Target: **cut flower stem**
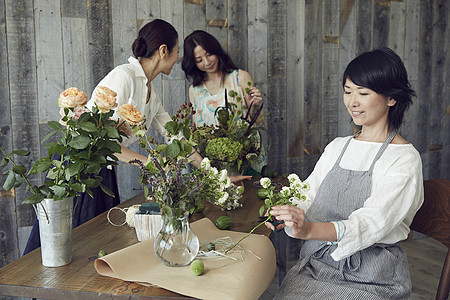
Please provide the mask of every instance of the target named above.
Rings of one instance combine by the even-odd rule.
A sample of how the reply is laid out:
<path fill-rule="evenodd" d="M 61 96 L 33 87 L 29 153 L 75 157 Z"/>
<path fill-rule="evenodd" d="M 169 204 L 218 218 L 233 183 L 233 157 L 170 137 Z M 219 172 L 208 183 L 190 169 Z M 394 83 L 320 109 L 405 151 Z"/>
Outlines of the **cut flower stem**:
<path fill-rule="evenodd" d="M 257 225 L 248 233 L 237 242 L 225 251 L 225 255 L 226 254 L 234 248 L 243 240 L 249 236 L 251 234 L 258 228 L 262 225 L 269 221 L 271 221 L 270 220 L 272 216 L 270 215 L 268 215 L 266 219 L 259 224 Z"/>

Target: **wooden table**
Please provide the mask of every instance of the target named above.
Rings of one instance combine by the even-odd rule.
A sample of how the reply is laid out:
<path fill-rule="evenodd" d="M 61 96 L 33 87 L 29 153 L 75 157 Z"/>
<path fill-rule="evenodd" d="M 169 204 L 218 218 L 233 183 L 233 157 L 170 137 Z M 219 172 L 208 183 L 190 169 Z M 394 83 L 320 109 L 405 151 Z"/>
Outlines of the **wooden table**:
<path fill-rule="evenodd" d="M 116 227 L 107 222 L 106 212 L 72 230 L 73 232 L 73 261 L 66 266 L 55 268 L 44 267 L 41 262 L 41 252 L 39 248 L 0 269 L 0 295 L 54 299 L 153 299 L 163 297 L 167 299 L 192 299 L 161 288 L 144 286 L 134 283 L 99 275 L 94 268 L 94 261 L 97 257 L 99 250 L 106 250 L 108 254 L 138 242 L 134 228 L 126 226 Z M 230 211 L 222 211 L 217 207 L 207 204 L 203 213 L 199 213 L 192 216 L 192 221 L 206 217 L 214 221 L 218 216 L 227 215 L 232 218 L 233 224 L 230 230 L 247 232 L 258 223 L 258 211 L 263 202 L 256 195 L 256 187 L 253 182 L 245 182 L 245 192 L 242 200 L 244 207 Z M 122 208 L 145 202 L 142 193 L 120 204 Z M 124 221 L 119 210 L 114 210 L 110 217 L 116 222 Z M 270 230 L 265 226 L 261 226 L 255 233 L 270 235 Z"/>

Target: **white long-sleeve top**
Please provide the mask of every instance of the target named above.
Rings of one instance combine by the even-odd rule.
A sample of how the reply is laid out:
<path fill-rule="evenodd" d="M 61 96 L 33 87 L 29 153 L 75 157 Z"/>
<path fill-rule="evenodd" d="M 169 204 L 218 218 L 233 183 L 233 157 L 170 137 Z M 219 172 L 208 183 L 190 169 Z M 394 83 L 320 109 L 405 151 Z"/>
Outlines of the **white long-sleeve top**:
<path fill-rule="evenodd" d="M 164 126 L 171 118 L 164 108 L 154 86 L 151 83 L 151 95 L 147 104 L 146 101 L 148 93 L 147 82 L 148 80 L 141 65 L 137 59 L 130 57 L 127 64 L 123 64 L 116 67 L 99 82 L 98 86 L 105 86 L 117 93 L 116 99 L 118 103 L 118 107 L 124 104 L 132 104 L 143 114 L 146 119 L 145 125 L 148 129 L 151 126 L 157 130 L 160 134 L 166 138 L 167 136 Z M 126 147 L 139 139 L 133 135 L 122 140 L 122 145 Z M 88 109 L 94 106 L 93 96 L 87 104 Z M 116 107 L 113 118 L 118 118 Z"/>
<path fill-rule="evenodd" d="M 372 175 L 372 188 L 369 198 L 364 202 L 364 206 L 354 211 L 344 222 L 346 230 L 336 249 L 331 255 L 333 259 L 337 261 L 347 257 L 376 243 L 392 244 L 405 239 L 410 231 L 409 227 L 415 214 L 423 203 L 423 188 L 422 165 L 420 155 L 412 144 L 389 144 L 385 151 L 375 164 Z M 382 143 L 368 142 L 355 140 L 351 137 L 337 138 L 328 144 L 310 176 L 305 181 L 311 185 L 310 195 L 314 198 L 323 179 L 332 168 L 348 139 L 352 139 L 341 160 L 340 168 L 362 171 L 368 170 Z"/>

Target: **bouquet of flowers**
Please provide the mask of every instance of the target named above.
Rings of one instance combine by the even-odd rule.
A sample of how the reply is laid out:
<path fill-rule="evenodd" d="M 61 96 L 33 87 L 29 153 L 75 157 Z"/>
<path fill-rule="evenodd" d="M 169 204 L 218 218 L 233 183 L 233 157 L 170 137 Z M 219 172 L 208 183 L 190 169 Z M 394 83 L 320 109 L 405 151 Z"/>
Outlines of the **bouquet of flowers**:
<path fill-rule="evenodd" d="M 212 165 L 219 168 L 225 168 L 231 171 L 242 174 L 251 167 L 259 165 L 263 163 L 265 158 L 263 148 L 261 147 L 260 130 L 266 130 L 263 126 L 258 124 L 257 121 L 262 111 L 263 105 L 260 106 L 253 115 L 249 115 L 252 110 L 252 104 L 248 108 L 247 112 L 244 116 L 244 110 L 246 107 L 242 105 L 244 99 L 238 96 L 236 92 L 232 90 L 227 93 L 225 90 L 225 107 L 218 107 L 215 113 L 218 121 L 218 125 L 203 125 L 193 129 L 193 139 L 198 146 L 197 149 L 202 157 L 208 157 L 211 161 Z M 234 102 L 228 102 L 228 96 L 234 98 Z"/>
<path fill-rule="evenodd" d="M 58 200 L 75 196 L 79 193 L 86 192 L 93 198 L 92 192 L 87 188 L 94 188 L 100 186 L 105 193 L 114 197 L 114 193 L 101 183 L 102 177 L 98 175 L 101 169 L 111 165 L 116 165 L 118 159 L 114 154 L 121 151 L 119 143 L 126 134 L 121 128 L 118 120 L 112 120 L 113 108 L 117 107 L 116 98 L 116 93 L 106 87 L 98 87 L 95 92 L 95 106 L 91 110 L 86 107 L 87 99 L 86 94 L 74 87 L 62 91 L 58 100 L 58 105 L 63 116 L 60 122 L 50 120 L 47 125 L 53 130 L 43 139 L 42 143 L 46 142 L 53 136 L 60 136 L 56 141 L 50 142 L 45 145 L 48 149 L 48 155 L 36 161 L 29 170 L 22 164 L 15 161 L 14 156 L 30 156 L 30 150 L 17 150 L 7 153 L 0 147 L 4 157 L 0 166 L 5 168 L 10 162 L 12 167 L 2 173 L 7 177 L 3 183 L 3 189 L 8 190 L 19 186 L 23 183 L 27 184 L 33 194 L 24 200 L 24 203 L 36 204 L 41 202 L 44 198 Z M 29 180 L 29 176 L 47 173 L 45 182 L 41 185 L 32 185 Z"/>
<path fill-rule="evenodd" d="M 243 188 L 238 188 L 233 185 L 226 170 L 219 170 L 211 165 L 208 158 L 204 158 L 199 168 L 188 172 L 185 166 L 192 160 L 188 158 L 196 144 L 192 139 L 190 128 L 191 120 L 190 116 L 193 112 L 192 104 L 181 105 L 179 112 L 165 125 L 168 135 L 168 143 L 159 143 L 152 137 L 147 136 L 145 125 L 130 122 L 129 116 L 119 109 L 119 113 L 124 120 L 130 123 L 135 134 L 140 137 L 140 146 L 145 149 L 148 154 L 148 161 L 143 163 L 137 159 L 129 162 L 138 165 L 140 169 L 140 182 L 144 189 L 145 196 L 150 196 L 158 202 L 163 216 L 171 218 L 174 223 L 186 213 L 193 213 L 207 201 L 219 206 L 223 209 L 232 209 L 242 206 L 239 202 L 243 192 Z M 129 112 L 134 108 L 128 107 Z"/>
<path fill-rule="evenodd" d="M 281 189 L 275 187 L 271 182 L 270 178 L 264 177 L 260 179 L 260 183 L 266 196 L 264 203 L 260 208 L 259 212 L 260 216 L 260 224 L 256 225 L 250 232 L 233 245 L 226 250 L 225 254 L 238 245 L 241 241 L 247 237 L 266 222 L 273 223 L 275 226 L 281 223 L 275 220 L 270 213 L 271 207 L 278 205 L 294 205 L 304 209 L 309 202 L 310 204 L 312 200 L 309 194 L 310 186 L 306 183 L 301 181 L 297 175 L 293 173 L 288 176 L 289 186 L 282 186 Z"/>

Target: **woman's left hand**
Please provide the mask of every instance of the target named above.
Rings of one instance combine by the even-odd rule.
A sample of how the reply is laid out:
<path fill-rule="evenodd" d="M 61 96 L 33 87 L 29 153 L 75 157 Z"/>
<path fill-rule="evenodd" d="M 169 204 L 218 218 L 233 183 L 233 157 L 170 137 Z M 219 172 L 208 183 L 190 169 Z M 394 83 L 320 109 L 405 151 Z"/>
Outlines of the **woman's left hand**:
<path fill-rule="evenodd" d="M 277 226 L 277 230 L 283 228 L 286 226 L 290 227 L 292 230 L 292 237 L 304 239 L 307 235 L 308 223 L 305 218 L 305 212 L 300 208 L 295 206 L 289 205 L 283 205 L 281 206 L 275 206 L 271 208 L 270 214 L 278 221 L 284 221 L 284 223 Z"/>
<path fill-rule="evenodd" d="M 239 185 L 243 186 L 244 185 L 243 181 L 246 180 L 251 180 L 252 176 L 236 175 L 238 176 L 230 176 L 231 182 L 235 184 L 235 185 Z"/>
<path fill-rule="evenodd" d="M 249 93 L 250 99 L 250 103 L 257 104 L 262 101 L 262 98 L 261 93 L 259 89 L 253 86 L 249 87 L 250 92 Z"/>

